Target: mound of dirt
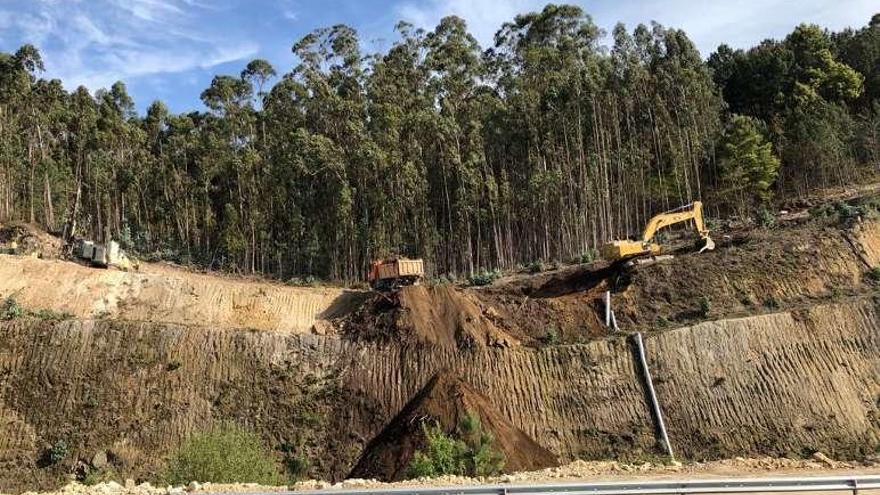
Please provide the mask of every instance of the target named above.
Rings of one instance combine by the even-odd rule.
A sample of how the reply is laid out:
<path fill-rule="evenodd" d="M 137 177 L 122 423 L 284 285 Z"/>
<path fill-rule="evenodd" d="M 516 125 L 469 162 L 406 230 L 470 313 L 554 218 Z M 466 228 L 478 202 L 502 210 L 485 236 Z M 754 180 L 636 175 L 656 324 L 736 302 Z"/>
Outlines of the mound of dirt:
<path fill-rule="evenodd" d="M 391 295 L 378 294 L 351 317 L 342 323 L 343 333 L 348 338 L 361 341 L 408 343 L 423 343 L 452 349 L 484 347 L 489 346 L 508 347 L 520 344 L 518 339 L 499 328 L 493 321 L 491 308 L 483 308 L 473 295 L 448 285 L 427 286 L 408 286 Z"/>
<path fill-rule="evenodd" d="M 12 251 L 18 255 L 37 256 L 43 258 L 57 258 L 61 255 L 62 242 L 60 238 L 47 233 L 38 227 L 33 225 L 21 223 L 0 225 L 0 252 L 7 252 Z"/>
<path fill-rule="evenodd" d="M 504 418 L 489 400 L 460 379 L 447 372 L 439 372 L 367 446 L 349 478 L 373 478 L 388 481 L 403 480 L 414 453 L 425 447 L 426 441 L 422 424 L 435 422 L 448 434 L 452 434 L 464 418 L 471 414 L 480 418 L 483 429 L 494 437 L 494 446 L 505 458 L 504 468 L 506 472 L 540 469 L 558 465 L 556 457 Z"/>

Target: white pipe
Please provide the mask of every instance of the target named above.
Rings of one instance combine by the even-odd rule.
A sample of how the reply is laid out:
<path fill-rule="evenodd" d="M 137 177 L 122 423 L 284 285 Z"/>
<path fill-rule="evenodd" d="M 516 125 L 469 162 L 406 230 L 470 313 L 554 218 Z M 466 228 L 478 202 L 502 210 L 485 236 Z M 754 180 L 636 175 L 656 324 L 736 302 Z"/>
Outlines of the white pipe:
<path fill-rule="evenodd" d="M 669 456 L 674 461 L 675 459 L 672 447 L 668 437 L 661 409 L 655 391 L 646 358 L 642 337 L 640 332 L 634 333 L 638 351 L 639 357 L 645 380 L 651 401 L 652 408 L 655 415 L 664 445 Z"/>
<path fill-rule="evenodd" d="M 611 327 L 611 294 L 609 289 L 605 294 L 605 323 L 606 327 Z"/>

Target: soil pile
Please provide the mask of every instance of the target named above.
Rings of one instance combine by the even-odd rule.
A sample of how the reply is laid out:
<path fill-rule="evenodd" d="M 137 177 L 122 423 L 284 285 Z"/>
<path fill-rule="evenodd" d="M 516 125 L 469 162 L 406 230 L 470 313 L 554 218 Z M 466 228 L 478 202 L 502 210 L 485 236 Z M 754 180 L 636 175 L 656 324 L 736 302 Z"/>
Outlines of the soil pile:
<path fill-rule="evenodd" d="M 510 423 L 485 397 L 461 380 L 447 372 L 441 372 L 434 376 L 421 392 L 414 397 L 377 437 L 370 442 L 349 477 L 354 478 L 373 478 L 391 481 L 403 479 L 414 453 L 426 446 L 423 424 L 437 423 L 446 434 L 452 434 L 467 415 L 475 415 L 480 418 L 483 430 L 495 437 L 494 446 L 505 458 L 504 469 L 509 472 L 539 469 L 557 465 L 557 460 L 555 456 Z"/>
<path fill-rule="evenodd" d="M 387 343 L 423 343 L 451 349 L 460 348 L 507 347 L 518 345 L 519 340 L 498 327 L 491 318 L 494 313 L 491 308 L 484 308 L 473 295 L 448 285 L 427 286 L 408 286 L 391 295 L 378 294 L 350 318 L 342 323 L 343 333 L 350 339 Z"/>
<path fill-rule="evenodd" d="M 57 258 L 61 255 L 62 242 L 60 238 L 49 234 L 36 226 L 22 223 L 18 224 L 0 225 L 0 252 L 7 252 L 15 246 L 14 253 L 19 255 L 36 256 L 43 258 Z"/>

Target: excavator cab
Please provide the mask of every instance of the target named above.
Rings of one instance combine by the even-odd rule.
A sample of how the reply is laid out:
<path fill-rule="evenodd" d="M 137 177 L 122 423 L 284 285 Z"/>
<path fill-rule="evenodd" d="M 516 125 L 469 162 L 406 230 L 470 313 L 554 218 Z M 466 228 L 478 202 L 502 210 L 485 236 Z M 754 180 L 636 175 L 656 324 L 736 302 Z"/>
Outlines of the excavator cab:
<path fill-rule="evenodd" d="M 709 231 L 706 227 L 703 216 L 703 207 L 701 201 L 696 201 L 690 204 L 656 215 L 649 220 L 643 232 L 641 240 L 636 241 L 628 240 L 619 240 L 608 243 L 601 248 L 600 252 L 606 260 L 613 261 L 641 256 L 651 256 L 660 254 L 662 250 L 661 246 L 652 241 L 658 230 L 682 222 L 693 220 L 695 228 L 703 243 L 699 251 L 701 253 L 715 248 L 715 244 L 709 235 Z"/>

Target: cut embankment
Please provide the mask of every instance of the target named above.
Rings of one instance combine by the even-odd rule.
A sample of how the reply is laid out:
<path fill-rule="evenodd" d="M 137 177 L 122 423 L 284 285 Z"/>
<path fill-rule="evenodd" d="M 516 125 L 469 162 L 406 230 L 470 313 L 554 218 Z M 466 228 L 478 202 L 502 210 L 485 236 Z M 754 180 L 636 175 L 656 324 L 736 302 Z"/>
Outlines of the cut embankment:
<path fill-rule="evenodd" d="M 293 447 L 313 464 L 311 475 L 335 480 L 348 474 L 370 441 L 376 438 L 437 373 L 446 369 L 487 401 L 507 422 L 564 461 L 579 458 L 638 458 L 658 453 L 654 423 L 629 341 L 622 337 L 569 346 L 451 349 L 430 345 L 380 345 L 350 342 L 330 337 L 210 329 L 140 322 L 20 320 L 0 323 L 0 460 L 0 489 L 15 490 L 25 479 L 53 483 L 99 452 L 109 452 L 119 476 L 142 477 L 155 473 L 164 458 L 185 436 L 225 420 L 234 420 L 256 430 L 272 448 Z M 864 297 L 797 311 L 710 322 L 647 336 L 648 359 L 674 448 L 683 460 L 758 455 L 798 455 L 820 450 L 834 457 L 856 457 L 880 448 L 880 302 Z M 38 460 L 60 439 L 69 446 L 69 457 L 54 467 L 39 467 Z"/>
<path fill-rule="evenodd" d="M 247 328 L 286 332 L 307 332 L 317 321 L 341 317 L 359 306 L 366 297 L 366 293 L 332 288 L 295 288 L 272 283 L 248 281 L 228 277 L 199 274 L 147 263 L 137 273 L 95 268 L 58 260 L 43 260 L 27 257 L 0 255 L 0 297 L 11 297 L 28 309 L 49 309 L 66 312 L 81 318 L 116 318 L 128 320 L 235 328 Z"/>
<path fill-rule="evenodd" d="M 495 347 L 507 347 L 519 344 L 519 340 L 498 327 L 492 320 L 478 300 L 472 294 L 449 285 L 428 286 L 406 286 L 397 292 L 388 294 L 377 294 L 358 311 L 341 323 L 345 337 L 357 341 L 405 344 L 429 344 L 445 349 Z"/>
<path fill-rule="evenodd" d="M 395 481 L 405 478 L 414 454 L 427 446 L 425 426 L 438 426 L 446 435 L 454 435 L 462 423 L 470 416 L 478 419 L 483 432 L 490 434 L 493 440 L 492 448 L 504 457 L 503 468 L 505 472 L 534 470 L 557 465 L 555 456 L 509 422 L 488 399 L 465 382 L 447 372 L 439 372 L 428 383 L 378 435 L 367 446 L 349 477 Z"/>

